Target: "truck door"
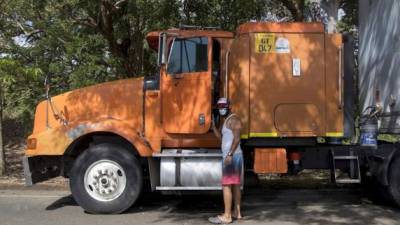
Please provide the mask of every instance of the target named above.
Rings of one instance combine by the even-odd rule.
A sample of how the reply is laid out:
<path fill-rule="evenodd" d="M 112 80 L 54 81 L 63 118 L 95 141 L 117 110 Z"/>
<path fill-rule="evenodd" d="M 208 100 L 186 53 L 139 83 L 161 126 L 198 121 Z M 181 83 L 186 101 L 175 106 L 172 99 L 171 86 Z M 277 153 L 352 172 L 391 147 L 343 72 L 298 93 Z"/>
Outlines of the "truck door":
<path fill-rule="evenodd" d="M 205 133 L 209 130 L 211 121 L 211 44 L 210 46 L 211 39 L 207 37 L 201 37 L 179 38 L 175 37 L 173 41 L 170 49 L 166 71 L 162 76 L 162 82 L 161 86 L 162 90 L 162 122 L 165 132 L 179 134 L 198 134 Z"/>

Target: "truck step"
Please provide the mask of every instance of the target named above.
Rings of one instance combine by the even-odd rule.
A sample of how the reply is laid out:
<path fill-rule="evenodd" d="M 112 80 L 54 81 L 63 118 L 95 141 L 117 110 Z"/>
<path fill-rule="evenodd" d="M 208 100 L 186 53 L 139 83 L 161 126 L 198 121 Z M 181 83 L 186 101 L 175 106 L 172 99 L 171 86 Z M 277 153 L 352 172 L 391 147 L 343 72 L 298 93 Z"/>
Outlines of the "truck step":
<path fill-rule="evenodd" d="M 335 153 L 333 149 L 331 151 L 331 179 L 333 183 L 342 184 L 352 184 L 361 183 L 361 176 L 359 159 L 357 155 L 356 154 L 355 156 L 353 151 L 349 151 L 349 155 L 338 155 L 340 156 L 335 155 Z M 337 177 L 336 172 L 336 161 L 348 161 L 349 175 L 350 178 L 341 178 Z"/>
<path fill-rule="evenodd" d="M 354 184 L 361 183 L 361 179 L 336 179 L 336 183 L 339 184 Z"/>
<path fill-rule="evenodd" d="M 334 159 L 337 160 L 358 160 L 358 156 L 334 156 Z"/>

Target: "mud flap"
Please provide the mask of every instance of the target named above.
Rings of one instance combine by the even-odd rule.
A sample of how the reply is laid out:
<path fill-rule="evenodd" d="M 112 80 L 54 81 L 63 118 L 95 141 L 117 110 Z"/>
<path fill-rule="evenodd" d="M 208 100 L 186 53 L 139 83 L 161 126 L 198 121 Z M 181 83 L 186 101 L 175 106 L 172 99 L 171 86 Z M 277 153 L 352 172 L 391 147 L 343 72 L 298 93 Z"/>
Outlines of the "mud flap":
<path fill-rule="evenodd" d="M 23 165 L 25 181 L 26 186 L 32 186 L 33 184 L 41 182 L 61 175 L 62 173 L 61 164 L 62 166 L 62 156 L 39 156 L 29 157 L 25 156 L 22 160 L 23 160 Z"/>

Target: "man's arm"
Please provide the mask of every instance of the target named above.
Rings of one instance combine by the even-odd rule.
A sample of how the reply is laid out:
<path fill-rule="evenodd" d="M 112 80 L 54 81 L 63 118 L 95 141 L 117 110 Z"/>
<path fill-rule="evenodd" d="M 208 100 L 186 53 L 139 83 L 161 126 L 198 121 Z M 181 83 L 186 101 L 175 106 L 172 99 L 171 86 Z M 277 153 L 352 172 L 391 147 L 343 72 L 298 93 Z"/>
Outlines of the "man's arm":
<path fill-rule="evenodd" d="M 219 129 L 217 128 L 216 127 L 213 118 L 212 120 L 212 128 L 215 135 L 220 141 L 221 139 L 221 133 Z"/>

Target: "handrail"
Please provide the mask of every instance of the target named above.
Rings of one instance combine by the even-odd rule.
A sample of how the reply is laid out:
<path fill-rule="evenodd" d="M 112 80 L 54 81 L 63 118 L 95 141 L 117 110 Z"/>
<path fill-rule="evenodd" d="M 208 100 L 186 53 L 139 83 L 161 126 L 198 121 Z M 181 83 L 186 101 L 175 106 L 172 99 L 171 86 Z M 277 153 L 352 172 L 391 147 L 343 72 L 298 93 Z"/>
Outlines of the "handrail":
<path fill-rule="evenodd" d="M 343 98 L 342 81 L 344 72 L 343 69 L 344 69 L 343 64 L 343 43 L 339 48 L 339 57 L 338 74 L 339 72 L 338 77 L 338 105 L 339 109 L 342 109 L 343 107 Z"/>
<path fill-rule="evenodd" d="M 225 60 L 226 60 L 225 67 L 225 82 L 224 93 L 224 97 L 228 99 L 228 71 L 229 57 L 230 51 L 229 49 L 226 53 Z"/>

